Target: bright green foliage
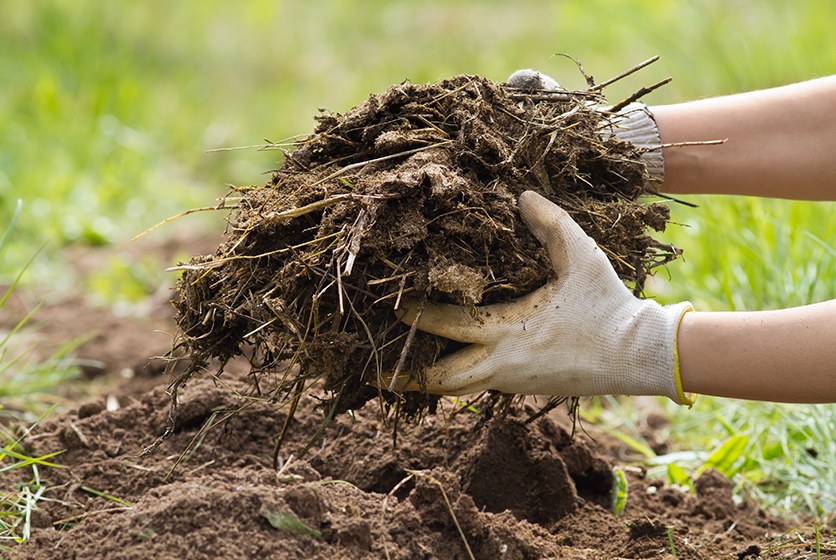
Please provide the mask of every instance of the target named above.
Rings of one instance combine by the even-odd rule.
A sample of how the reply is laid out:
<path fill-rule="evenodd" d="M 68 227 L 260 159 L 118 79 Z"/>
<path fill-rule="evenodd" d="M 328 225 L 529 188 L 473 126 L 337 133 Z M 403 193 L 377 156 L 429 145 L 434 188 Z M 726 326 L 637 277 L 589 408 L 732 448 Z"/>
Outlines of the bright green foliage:
<path fill-rule="evenodd" d="M 734 481 L 736 491 L 743 497 L 755 498 L 763 507 L 774 508 L 776 514 L 811 514 L 823 521 L 831 520 L 836 507 L 836 481 L 832 474 L 836 458 L 836 407 L 819 405 L 787 405 L 718 399 L 700 396 L 693 411 L 687 411 L 681 407 L 670 406 L 672 426 L 657 432 L 657 438 L 669 442 L 674 451 L 663 455 L 655 455 L 633 420 L 641 417 L 644 411 L 628 408 L 631 399 L 604 399 L 605 407 L 597 399 L 584 403 L 580 411 L 583 421 L 592 424 L 619 439 L 635 454 L 633 459 L 646 465 L 648 478 L 665 477 L 670 484 L 693 488 L 693 480 L 706 469 L 714 467 Z"/>
<path fill-rule="evenodd" d="M 667 465 L 667 478 L 669 483 L 684 487 L 692 487 L 692 482 L 689 476 L 684 469 L 675 463 L 672 462 Z"/>
<path fill-rule="evenodd" d="M 628 495 L 628 481 L 624 473 L 619 467 L 615 466 L 612 470 L 613 479 L 612 500 L 612 509 L 616 517 L 620 517 L 624 510 L 625 509 Z"/>
<path fill-rule="evenodd" d="M 670 267 L 673 280 L 657 286 L 665 301 L 691 300 L 698 310 L 754 310 L 783 308 L 836 298 L 836 204 L 722 197 L 699 197 L 700 209 L 675 211 L 684 214 L 691 228 L 671 228 L 670 233 L 674 243 L 685 248 L 686 260 Z M 783 510 L 807 512 L 821 518 L 831 516 L 836 509 L 836 489 L 832 469 L 836 455 L 833 429 L 836 413 L 835 405 L 786 405 L 717 399 L 701 396 L 692 411 L 671 407 L 673 428 L 670 433 L 684 449 L 715 449 L 715 460 L 733 476 L 741 490 Z M 718 434 L 726 434 L 727 441 L 717 441 Z"/>
<path fill-rule="evenodd" d="M 12 489 L 7 483 L 0 486 L 0 541 L 21 542 L 29 538 L 31 531 L 31 515 L 45 489 L 40 478 L 38 466 L 62 467 L 47 460 L 64 452 L 60 451 L 38 457 L 32 457 L 20 443 L 55 407 L 53 406 L 21 434 L 16 434 L 10 426 L 0 422 L 0 474 L 30 467 L 34 476 L 27 483 L 15 485 Z M 24 353 L 5 361 L 8 350 L 31 315 L 31 313 L 16 324 L 0 341 L 0 410 L 11 397 L 26 410 L 37 410 L 42 403 L 41 399 L 26 399 L 30 394 L 53 389 L 57 384 L 73 377 L 77 371 L 70 362 L 63 361 L 71 345 L 67 345 L 46 362 L 23 361 Z M 18 200 L 10 223 L 0 240 L 0 256 L 2 256 L 22 211 L 22 201 Z M 7 301 L 9 296 L 35 257 L 33 256 L 17 276 L 0 300 L 0 309 Z M 10 482 L 9 475 L 4 475 L 0 480 Z M 0 549 L 9 549 L 1 543 Z"/>
<path fill-rule="evenodd" d="M 700 397 L 694 411 L 674 410 L 672 414 L 673 428 L 660 436 L 673 438 L 675 447 L 687 449 L 713 449 L 707 457 L 703 453 L 680 454 L 677 466 L 696 474 L 712 465 L 734 480 L 738 489 L 768 507 L 773 507 L 780 513 L 813 515 L 823 521 L 831 519 L 836 511 L 836 480 L 833 476 L 833 466 L 836 462 L 836 407 L 829 405 L 788 405 L 739 401 Z M 717 434 L 728 434 L 726 438 L 718 441 Z"/>
<path fill-rule="evenodd" d="M 20 435 L 15 435 L 6 425 L 0 424 L 0 437 L 5 443 L 0 449 L 0 474 L 16 469 L 31 468 L 33 476 L 27 483 L 17 485 L 13 488 L 7 482 L 0 486 L 0 536 L 0 550 L 9 548 L 2 542 L 19 543 L 28 539 L 31 533 L 31 520 L 32 512 L 42 498 L 45 487 L 41 481 L 38 466 L 46 466 L 58 468 L 64 468 L 47 460 L 64 452 L 60 451 L 39 457 L 31 457 L 20 443 L 43 419 L 49 411 Z M 10 476 L 4 475 L 0 480 L 10 482 Z"/>
<path fill-rule="evenodd" d="M 715 468 L 721 473 L 730 477 L 740 470 L 742 461 L 745 459 L 743 452 L 747 447 L 748 437 L 744 435 L 740 436 L 734 436 L 726 441 L 715 451 L 711 454 L 697 473 L 697 477 L 703 471 L 710 468 Z"/>
<path fill-rule="evenodd" d="M 783 308 L 836 298 L 836 202 L 805 202 L 735 197 L 691 197 L 701 208 L 687 209 L 672 204 L 673 220 L 689 227 L 670 226 L 665 238 L 674 244 L 684 248 L 684 261 L 669 266 L 671 280 L 662 282 L 658 287 L 658 293 L 664 301 L 691 300 L 697 310 L 753 310 Z"/>
<path fill-rule="evenodd" d="M 816 554 L 817 560 L 820 560 L 821 556 L 821 546 L 819 528 L 818 524 L 816 524 L 815 527 L 816 550 Z"/>
<path fill-rule="evenodd" d="M 674 559 L 675 560 L 677 559 L 677 556 L 673 539 L 672 530 L 673 532 L 673 527 L 668 527 L 667 532 L 666 532 L 668 537 L 672 555 Z"/>
<path fill-rule="evenodd" d="M 24 317 L 7 333 L 0 333 L 0 402 L 0 409 L 3 402 L 14 401 L 22 410 L 37 413 L 42 412 L 55 397 L 49 394 L 76 377 L 80 371 L 71 358 L 70 354 L 83 340 L 70 341 L 62 345 L 48 360 L 40 360 L 26 357 L 32 347 L 18 344 L 23 334 L 21 330 L 39 307 L 35 307 L 28 315 Z M 22 211 L 22 201 L 18 200 L 11 222 L 0 240 L 0 258 L 11 240 L 11 234 L 17 223 Z M 6 303 L 8 298 L 36 257 L 37 252 L 25 265 L 0 299 L 0 310 Z"/>
<path fill-rule="evenodd" d="M 64 344 L 45 360 L 26 356 L 32 345 L 22 350 L 14 349 L 19 353 L 6 363 L 0 360 L 0 400 L 9 404 L 14 403 L 16 407 L 37 414 L 60 400 L 60 393 L 67 390 L 69 384 L 77 380 L 80 374 L 80 370 L 73 357 L 73 353 L 79 345 L 85 342 L 87 338 L 80 338 Z M 0 359 L 4 356 L 6 348 L 0 348 Z M 8 344 L 13 347 L 18 345 Z"/>
<path fill-rule="evenodd" d="M 318 539 L 321 535 L 320 532 L 310 527 L 291 514 L 276 510 L 271 509 L 264 504 L 258 514 L 266 518 L 273 527 L 279 530 L 292 532 L 310 535 Z"/>
<path fill-rule="evenodd" d="M 579 59 L 599 82 L 657 53 L 662 61 L 608 89 L 606 94 L 616 102 L 643 86 L 672 75 L 675 81 L 646 99 L 651 103 L 662 103 L 788 83 L 836 71 L 830 23 L 836 20 L 836 5 L 815 1 L 745 0 L 731 4 L 720 0 L 610 2 L 603 0 L 488 2 L 431 0 L 427 2 L 323 0 L 316 2 L 210 0 L 206 2 L 47 0 L 32 2 L 0 1 L 0 210 L 0 224 L 11 215 L 14 199 L 24 195 L 32 217 L 24 224 L 25 240 L 12 254 L 20 263 L 47 239 L 50 253 L 71 242 L 104 243 L 131 237 L 162 219 L 190 208 L 207 205 L 225 192 L 224 184 L 263 183 L 262 172 L 276 166 L 280 152 L 228 152 L 205 154 L 206 149 L 259 144 L 265 136 L 273 141 L 310 133 L 318 106 L 343 112 L 369 95 L 405 79 L 424 82 L 463 73 L 477 73 L 501 80 L 520 67 L 540 67 L 570 88 L 586 86 L 571 60 L 550 55 L 563 51 Z M 220 231 L 220 216 L 189 216 L 190 224 L 207 218 Z M 37 278 L 57 277 L 53 268 L 42 265 Z"/>
<path fill-rule="evenodd" d="M 20 445 L 20 438 L 14 439 L 5 427 L 2 427 L 2 436 L 7 440 L 6 446 L 0 450 L 0 466 L 7 459 L 18 461 L 1 467 L 0 468 L 0 473 L 33 465 L 56 467 L 60 466 L 46 461 L 46 460 L 54 456 L 59 455 L 62 451 L 52 453 L 41 457 L 35 458 L 29 457 L 25 452 Z"/>
<path fill-rule="evenodd" d="M 578 411 L 582 420 L 592 423 L 621 441 L 631 449 L 636 452 L 644 459 L 651 459 L 657 456 L 640 432 L 629 412 L 624 410 L 618 399 L 608 395 L 602 397 L 603 403 L 597 399 L 585 404 Z M 607 406 L 601 406 L 604 402 Z"/>

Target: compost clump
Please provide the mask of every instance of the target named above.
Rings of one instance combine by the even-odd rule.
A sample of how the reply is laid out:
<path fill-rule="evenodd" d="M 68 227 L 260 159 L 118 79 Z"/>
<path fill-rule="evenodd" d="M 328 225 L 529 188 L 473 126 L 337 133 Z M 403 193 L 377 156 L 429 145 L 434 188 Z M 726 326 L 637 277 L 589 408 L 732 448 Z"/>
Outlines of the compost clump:
<path fill-rule="evenodd" d="M 225 241 L 213 255 L 196 257 L 179 267 L 184 272 L 177 284 L 176 319 L 179 330 L 171 356 L 189 360 L 189 368 L 173 382 L 176 387 L 211 367 L 221 372 L 230 359 L 243 354 L 250 363 L 253 392 L 276 401 L 294 400 L 315 381 L 322 381 L 321 405 L 328 417 L 360 407 L 375 397 L 409 417 L 432 407 L 436 398 L 419 391 L 399 394 L 388 391 L 386 381 L 396 367 L 421 384 L 423 368 L 462 345 L 417 330 L 399 321 L 395 312 L 408 301 L 438 301 L 473 307 L 510 300 L 542 286 L 552 272 L 545 252 L 523 223 L 515 203 L 522 192 L 532 189 L 564 208 L 605 251 L 619 276 L 639 295 L 651 270 L 677 256 L 679 249 L 656 242 L 645 230 L 664 231 L 670 213 L 666 204 L 638 202 L 650 190 L 639 147 L 602 132 L 613 125 L 599 90 L 524 91 L 478 76 L 462 75 L 428 84 L 399 83 L 341 115 L 321 111 L 313 134 L 298 142 L 264 186 L 234 187 L 222 203 L 230 209 Z"/>

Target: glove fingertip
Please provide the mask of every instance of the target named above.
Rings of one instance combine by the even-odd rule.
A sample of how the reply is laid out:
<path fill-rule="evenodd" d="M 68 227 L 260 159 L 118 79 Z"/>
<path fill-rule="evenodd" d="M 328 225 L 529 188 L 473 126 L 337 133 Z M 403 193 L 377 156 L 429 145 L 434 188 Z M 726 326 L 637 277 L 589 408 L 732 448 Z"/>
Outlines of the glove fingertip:
<path fill-rule="evenodd" d="M 595 243 L 572 218 L 566 211 L 534 191 L 525 191 L 519 198 L 518 203 L 522 218 L 532 233 L 546 248 L 555 271 L 560 274 L 574 254 L 580 251 L 586 251 L 594 249 Z"/>
<path fill-rule="evenodd" d="M 558 82 L 549 76 L 532 69 L 522 69 L 514 72 L 508 79 L 508 84 L 512 87 L 520 89 L 535 90 L 547 90 L 551 91 L 556 90 L 563 89 Z"/>
<path fill-rule="evenodd" d="M 579 228 L 564 210 L 544 197 L 533 191 L 526 191 L 519 196 L 518 204 L 522 218 L 531 232 L 537 237 L 540 242 L 546 245 L 557 236 L 564 236 L 567 224 Z"/>

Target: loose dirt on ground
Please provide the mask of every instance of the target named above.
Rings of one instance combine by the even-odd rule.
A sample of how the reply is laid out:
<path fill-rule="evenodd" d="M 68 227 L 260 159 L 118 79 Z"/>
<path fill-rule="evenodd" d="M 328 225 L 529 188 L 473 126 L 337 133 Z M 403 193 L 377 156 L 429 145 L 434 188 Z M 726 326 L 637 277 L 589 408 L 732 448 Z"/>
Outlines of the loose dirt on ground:
<path fill-rule="evenodd" d="M 52 460 L 66 468 L 39 468 L 39 475 L 48 489 L 32 516 L 33 538 L 1 555 L 11 560 L 44 559 L 377 558 L 470 559 L 520 558 L 672 558 L 670 538 L 678 558 L 710 559 L 777 558 L 814 558 L 812 535 L 803 535 L 808 545 L 772 550 L 790 524 L 768 516 L 750 504 L 735 505 L 730 481 L 711 470 L 699 477 L 696 492 L 686 493 L 660 480 L 645 480 L 642 469 L 623 464 L 621 445 L 590 426 L 574 435 L 563 409 L 526 423 L 536 409 L 523 406 L 485 422 L 446 398 L 439 403 L 439 413 L 400 429 L 394 445 L 391 424 L 373 407 L 336 418 L 303 460 L 295 459 L 323 424 L 312 392 L 299 407 L 283 449 L 279 474 L 271 468 L 271 441 L 286 419 L 286 410 L 260 404 L 241 408 L 248 385 L 246 364 L 232 365 L 224 382 L 196 379 L 182 391 L 179 427 L 155 455 L 139 458 L 140 451 L 165 427 L 168 401 L 162 363 L 147 367 L 128 350 L 145 336 L 148 346 L 164 346 L 167 336 L 150 334 L 148 320 L 117 317 L 73 299 L 43 311 L 53 318 L 51 336 L 63 338 L 83 334 L 73 317 L 94 316 L 110 327 L 78 351 L 81 359 L 115 364 L 104 374 L 118 379 L 121 364 L 137 370 L 136 378 L 108 385 L 103 394 L 43 423 L 23 442 L 29 452 L 38 455 L 65 450 Z M 630 484 L 625 512 L 619 519 L 611 512 L 611 468 L 617 465 L 626 471 Z M 2 494 L 31 478 L 31 470 L 2 473 Z M 114 394 L 123 407 L 107 411 L 105 394 Z"/>
<path fill-rule="evenodd" d="M 412 297 L 472 305 L 503 301 L 540 286 L 550 274 L 545 255 L 518 217 L 516 197 L 531 188 L 559 201 L 611 255 L 618 274 L 640 292 L 648 271 L 678 254 L 647 237 L 645 228 L 664 229 L 667 207 L 636 203 L 645 186 L 640 154 L 630 144 L 597 136 L 602 116 L 589 114 L 590 93 L 547 102 L 470 75 L 427 85 L 400 84 L 343 115 L 322 114 L 315 134 L 302 143 L 265 186 L 236 189 L 224 203 L 234 206 L 226 239 L 214 253 L 184 262 L 173 311 L 165 298 L 152 299 L 139 320 L 89 306 L 81 296 L 49 302 L 32 320 L 44 319 L 45 347 L 96 331 L 77 351 L 89 377 L 97 377 L 98 394 L 41 423 L 20 442 L 33 457 L 61 451 L 37 475 L 46 489 L 31 514 L 32 538 L 2 555 L 10 559 L 186 558 L 397 559 L 800 558 L 811 546 L 776 547 L 789 525 L 748 503 L 735 504 L 731 482 L 712 469 L 700 475 L 694 493 L 646 477 L 642 466 L 623 465 L 620 446 L 593 425 L 576 432 L 567 410 L 542 408 L 547 401 L 490 395 L 472 404 L 438 397 L 389 395 L 368 384 L 374 373 L 392 369 L 407 352 L 406 373 L 420 376 L 421 366 L 456 348 L 451 342 L 415 333 L 411 348 L 403 346 L 412 329 L 394 317 L 395 302 Z M 612 513 L 613 468 L 626 471 L 630 489 L 621 518 Z M 0 473 L 3 496 L 31 482 L 31 468 Z M 176 332 L 172 362 L 147 359 L 166 353 Z M 20 302 L 3 310 L 26 311 Z"/>

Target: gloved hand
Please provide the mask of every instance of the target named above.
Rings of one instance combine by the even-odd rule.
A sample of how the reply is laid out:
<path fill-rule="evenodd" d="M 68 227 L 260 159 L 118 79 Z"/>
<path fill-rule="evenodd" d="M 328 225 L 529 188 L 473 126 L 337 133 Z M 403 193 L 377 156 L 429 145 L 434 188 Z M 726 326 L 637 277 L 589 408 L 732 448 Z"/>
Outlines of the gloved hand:
<path fill-rule="evenodd" d="M 600 107 L 602 118 L 601 135 L 604 140 L 611 135 L 632 143 L 642 151 L 642 156 L 647 172 L 646 188 L 648 192 L 658 193 L 664 179 L 664 162 L 659 131 L 650 108 L 642 102 L 635 102 L 627 105 L 616 113 L 610 113 L 608 107 Z M 533 69 L 522 69 L 513 73 L 508 80 L 509 86 L 525 90 L 563 90 L 560 84 L 552 78 Z"/>
<path fill-rule="evenodd" d="M 676 334 L 681 317 L 693 307 L 687 302 L 664 307 L 653 301 L 636 299 L 617 276 L 604 253 L 564 210 L 532 191 L 521 194 L 519 205 L 523 221 L 546 248 L 556 275 L 545 286 L 512 302 L 479 307 L 477 319 L 471 316 L 471 308 L 428 302 L 418 324 L 420 330 L 472 345 L 437 361 L 424 371 L 428 392 L 458 396 L 490 389 L 515 394 L 536 394 L 583 396 L 612 394 L 635 395 L 665 395 L 678 404 L 693 404 L 680 387 L 676 349 Z M 409 325 L 414 320 L 417 305 L 413 301 L 401 320 Z M 418 389 L 414 383 L 408 389 Z"/>

